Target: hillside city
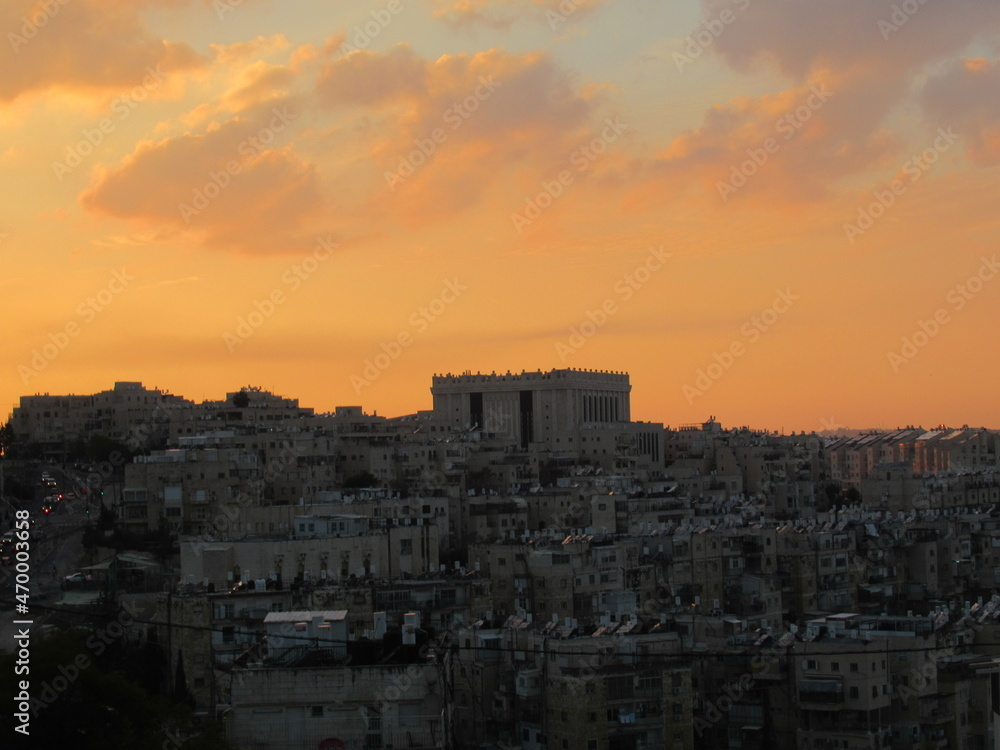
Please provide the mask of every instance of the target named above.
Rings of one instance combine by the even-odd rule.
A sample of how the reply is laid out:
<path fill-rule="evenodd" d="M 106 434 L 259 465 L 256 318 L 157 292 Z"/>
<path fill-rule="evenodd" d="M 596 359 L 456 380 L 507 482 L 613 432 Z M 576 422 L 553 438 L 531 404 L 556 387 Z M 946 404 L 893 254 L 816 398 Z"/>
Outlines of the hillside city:
<path fill-rule="evenodd" d="M 673 426 L 632 420 L 628 373 L 557 368 L 547 372 L 434 374 L 431 409 L 391 419 L 352 405 L 319 414 L 291 399 L 250 386 L 201 403 L 131 381 L 91 395 L 24 395 L 3 429 L 3 530 L 11 528 L 16 510 L 31 509 L 34 550 L 32 599 L 38 635 L 76 629 L 96 610 L 118 611 L 119 639 L 165 663 L 158 690 L 183 697 L 199 720 L 219 722 L 219 748 L 298 749 L 692 750 L 698 748 L 757 750 L 989 750 L 1000 746 L 1000 430 L 969 426 L 908 427 L 851 434 L 780 434 L 716 421 Z M 8 535 L 0 569 L 5 605 L 13 599 Z M 43 699 L 39 717 L 70 698 Z"/>

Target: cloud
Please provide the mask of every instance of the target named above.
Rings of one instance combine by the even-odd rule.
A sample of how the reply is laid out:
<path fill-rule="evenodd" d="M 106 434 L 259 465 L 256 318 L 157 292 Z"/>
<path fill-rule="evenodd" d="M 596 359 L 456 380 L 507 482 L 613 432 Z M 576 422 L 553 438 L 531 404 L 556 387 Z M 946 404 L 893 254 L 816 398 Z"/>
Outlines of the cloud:
<path fill-rule="evenodd" d="M 73 0 L 67 3 L 55 2 L 46 5 L 28 0 L 6 0 L 0 7 L 0 28 L 9 30 L 5 38 L 12 48 L 0 82 L 0 101 L 12 101 L 22 95 L 56 89 L 99 92 L 135 86 L 150 70 L 161 66 L 167 75 L 204 66 L 208 61 L 185 44 L 166 41 L 156 37 L 144 27 L 133 4 L 108 0 Z"/>
<path fill-rule="evenodd" d="M 320 77 L 317 88 L 322 101 L 330 105 L 344 104 L 375 107 L 398 100 L 402 97 L 417 99 L 427 87 L 427 65 L 406 45 L 398 45 L 385 53 L 361 51 L 350 54 L 326 66 Z"/>
<path fill-rule="evenodd" d="M 1000 65 L 983 58 L 972 58 L 953 65 L 946 71 L 928 80 L 923 90 L 921 98 L 925 110 L 937 125 L 953 128 L 965 138 L 969 157 L 979 164 L 994 164 L 1000 161 L 1000 99 L 997 95 L 1000 90 Z"/>
<path fill-rule="evenodd" d="M 291 135 L 285 131 L 298 115 L 298 101 L 282 100 L 252 110 L 199 134 L 186 134 L 153 142 L 143 142 L 117 166 L 98 170 L 94 184 L 79 197 L 82 207 L 96 214 L 132 220 L 145 227 L 155 227 L 208 247 L 257 254 L 297 252 L 304 241 L 312 242 L 305 228 L 323 207 L 315 168 L 297 155 L 291 146 L 277 146 Z"/>
<path fill-rule="evenodd" d="M 282 65 L 271 65 L 259 60 L 240 69 L 236 85 L 223 96 L 223 105 L 230 111 L 236 112 L 252 108 L 272 100 L 276 100 L 286 96 L 294 81 L 295 75 L 291 69 Z"/>
<path fill-rule="evenodd" d="M 970 0 L 961 3 L 913 2 L 915 9 L 911 14 L 896 9 L 903 4 L 890 0 L 844 3 L 792 0 L 703 0 L 705 21 L 718 18 L 725 8 L 733 11 L 737 18 L 721 32 L 714 44 L 713 49 L 735 70 L 744 70 L 753 63 L 766 62 L 801 82 L 820 69 L 831 68 L 842 72 L 863 69 L 883 77 L 888 72 L 902 74 L 961 49 L 975 38 L 1000 24 L 1000 7 L 992 0 Z"/>
<path fill-rule="evenodd" d="M 607 0 L 432 0 L 434 6 L 433 15 L 452 26 L 459 27 L 469 27 L 480 25 L 496 29 L 507 30 L 516 20 L 527 17 L 535 21 L 545 17 L 554 30 L 575 13 L 582 15 L 609 1 Z"/>
<path fill-rule="evenodd" d="M 326 65 L 318 81 L 318 98 L 328 109 L 345 112 L 360 106 L 364 117 L 377 116 L 367 123 L 367 149 L 382 179 L 372 195 L 376 211 L 394 212 L 409 222 L 420 222 L 475 205 L 486 191 L 515 171 L 526 171 L 535 181 L 565 165 L 568 153 L 587 132 L 601 99 L 599 93 L 584 90 L 546 55 L 539 53 L 513 54 L 496 48 L 471 54 L 445 55 L 433 61 L 418 57 L 408 46 L 399 45 L 384 53 L 357 51 Z M 398 173 L 402 179 L 387 185 L 389 175 Z"/>
<path fill-rule="evenodd" d="M 703 21 L 691 36 L 708 40 L 709 49 L 730 67 L 741 72 L 756 66 L 770 67 L 792 79 L 793 85 L 785 90 L 751 98 L 737 98 L 708 110 L 701 126 L 678 135 L 649 166 L 660 195 L 665 190 L 674 195 L 690 194 L 692 177 L 711 200 L 719 199 L 726 181 L 746 177 L 745 186 L 728 195 L 744 200 L 756 197 L 794 203 L 828 198 L 844 178 L 894 163 L 905 138 L 889 131 L 885 122 L 892 111 L 911 98 L 914 81 L 931 64 L 968 46 L 981 34 L 1000 25 L 1000 7 L 994 2 L 975 0 L 963 4 L 917 3 L 909 15 L 895 2 L 834 3 L 775 0 L 703 0 Z M 766 156 L 766 163 L 741 167 L 770 138 L 776 138 L 778 150 Z M 830 92 L 829 103 L 817 108 L 809 107 L 810 91 L 818 86 Z M 677 63 L 693 64 L 675 56 Z"/>
<path fill-rule="evenodd" d="M 827 198 L 833 184 L 843 177 L 863 171 L 893 151 L 896 139 L 878 126 L 878 117 L 870 114 L 869 100 L 884 93 L 876 80 L 869 87 L 847 86 L 833 77 L 825 77 L 776 93 L 753 98 L 738 98 L 707 111 L 702 125 L 675 138 L 653 163 L 653 171 L 670 185 L 696 178 L 712 199 L 726 202 L 735 195 L 740 198 L 776 198 L 792 203 Z"/>

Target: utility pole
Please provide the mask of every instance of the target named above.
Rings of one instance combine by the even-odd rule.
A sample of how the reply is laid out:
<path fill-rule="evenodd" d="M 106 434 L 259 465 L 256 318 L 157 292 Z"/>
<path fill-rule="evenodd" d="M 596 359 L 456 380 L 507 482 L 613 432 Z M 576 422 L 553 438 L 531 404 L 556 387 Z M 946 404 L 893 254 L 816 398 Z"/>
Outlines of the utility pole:
<path fill-rule="evenodd" d="M 173 695 L 173 669 L 172 646 L 172 591 L 168 590 L 167 595 L 167 653 L 168 667 L 167 671 L 168 683 L 168 695 Z"/>

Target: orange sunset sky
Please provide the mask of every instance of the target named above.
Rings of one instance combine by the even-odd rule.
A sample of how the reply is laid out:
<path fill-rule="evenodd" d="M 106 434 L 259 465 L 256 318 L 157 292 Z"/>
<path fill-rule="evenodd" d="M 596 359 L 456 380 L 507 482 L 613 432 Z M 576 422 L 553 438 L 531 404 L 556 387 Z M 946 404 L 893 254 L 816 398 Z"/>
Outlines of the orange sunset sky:
<path fill-rule="evenodd" d="M 786 430 L 940 424 L 1000 427 L 1000 263 L 1000 5 L 994 0 L 563 0 L 48 0 L 5 0 L 0 9 L 0 241 L 4 327 L 0 397 L 7 412 L 27 393 L 91 393 L 131 379 L 200 401 L 254 384 L 323 411 L 350 403 L 389 417 L 429 408 L 432 373 L 569 367 L 629 371 L 633 418 L 675 425 L 716 416 L 724 424 Z"/>

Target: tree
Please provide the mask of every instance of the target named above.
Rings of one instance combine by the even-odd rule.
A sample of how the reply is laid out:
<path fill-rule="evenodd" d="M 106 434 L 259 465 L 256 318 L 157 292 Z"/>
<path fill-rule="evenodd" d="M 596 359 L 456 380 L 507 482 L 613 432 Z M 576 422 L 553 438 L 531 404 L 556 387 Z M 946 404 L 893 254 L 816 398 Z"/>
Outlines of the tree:
<path fill-rule="evenodd" d="M 8 422 L 0 426 L 0 456 L 7 457 L 14 445 L 14 434 L 13 429 Z"/>
<path fill-rule="evenodd" d="M 234 407 L 241 408 L 246 408 L 249 404 L 249 397 L 245 389 L 235 393 L 232 400 Z"/>
<path fill-rule="evenodd" d="M 194 709 L 196 704 L 194 699 L 188 688 L 186 678 L 183 659 L 183 650 L 178 650 L 176 670 L 174 684 L 174 692 L 172 698 L 174 702 L 186 705 Z"/>
<path fill-rule="evenodd" d="M 184 750 L 224 750 L 228 749 L 217 722 L 197 720 L 189 706 L 176 703 L 137 687 L 130 675 L 128 665 L 136 660 L 114 652 L 130 649 L 120 637 L 111 642 L 121 646 L 113 650 L 96 636 L 66 631 L 57 632 L 39 640 L 32 639 L 30 721 L 30 747 L 51 748 L 156 750 L 182 745 L 170 742 L 170 737 L 181 738 Z M 15 656 L 5 654 L 0 657 L 0 690 L 5 695 L 17 695 L 16 689 Z M 6 738 L 13 737 L 13 711 L 4 711 L 0 718 L 0 729 Z"/>

